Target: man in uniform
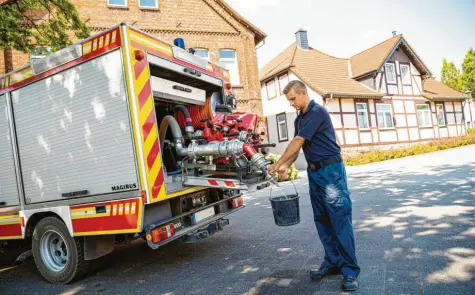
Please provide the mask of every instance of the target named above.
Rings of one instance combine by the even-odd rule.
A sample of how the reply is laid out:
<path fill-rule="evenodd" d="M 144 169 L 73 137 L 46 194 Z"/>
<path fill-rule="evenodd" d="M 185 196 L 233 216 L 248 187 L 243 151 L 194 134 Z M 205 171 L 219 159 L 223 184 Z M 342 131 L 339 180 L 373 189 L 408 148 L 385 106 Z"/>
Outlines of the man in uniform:
<path fill-rule="evenodd" d="M 288 168 L 297 158 L 302 147 L 308 166 L 308 174 L 310 194 L 316 228 L 325 251 L 325 257 L 319 269 L 311 269 L 310 274 L 312 279 L 319 280 L 330 274 L 343 274 L 343 279 L 341 285 L 342 291 L 353 291 L 358 289 L 357 279 L 360 269 L 357 263 L 352 222 L 352 207 L 345 169 L 340 153 L 341 149 L 337 143 L 334 130 L 330 116 L 325 108 L 309 99 L 307 89 L 303 82 L 296 80 L 289 83 L 283 91 L 291 105 L 299 112 L 295 122 L 295 136 L 277 163 L 268 168 L 270 173 L 287 171 Z"/>

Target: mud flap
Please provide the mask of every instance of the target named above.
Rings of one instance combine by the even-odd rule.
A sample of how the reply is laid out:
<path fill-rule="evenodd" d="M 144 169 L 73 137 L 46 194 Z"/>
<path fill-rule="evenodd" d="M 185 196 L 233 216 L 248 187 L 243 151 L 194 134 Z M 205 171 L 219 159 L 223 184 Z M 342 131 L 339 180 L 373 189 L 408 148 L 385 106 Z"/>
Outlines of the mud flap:
<path fill-rule="evenodd" d="M 115 240 L 115 235 L 104 235 L 100 236 L 84 236 L 84 254 L 85 260 L 91 260 L 99 258 L 106 255 L 110 253 L 114 250 Z"/>

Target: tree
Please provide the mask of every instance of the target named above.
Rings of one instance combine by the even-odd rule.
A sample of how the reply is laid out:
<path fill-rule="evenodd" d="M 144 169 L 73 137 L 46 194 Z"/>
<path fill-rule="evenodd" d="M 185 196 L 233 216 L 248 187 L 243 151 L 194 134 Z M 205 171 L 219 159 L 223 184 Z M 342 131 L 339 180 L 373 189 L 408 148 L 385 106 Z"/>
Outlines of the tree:
<path fill-rule="evenodd" d="M 88 28 L 81 20 L 75 7 L 67 0 L 0 0 L 0 50 L 8 48 L 13 48 L 19 51 L 26 52 L 30 51 L 36 46 L 49 46 L 54 52 L 71 44 L 70 36 L 68 33 L 72 32 L 76 38 L 81 39 L 87 38 L 89 34 Z"/>
<path fill-rule="evenodd" d="M 460 72 L 456 67 L 453 62 L 448 62 L 444 57 L 443 62 L 443 64 L 441 74 L 441 82 L 446 85 L 452 88 L 453 89 L 463 92 L 462 81 Z"/>
<path fill-rule="evenodd" d="M 475 97 L 475 49 L 471 48 L 470 49 L 467 53 L 462 64 L 461 84 L 462 84 L 464 92 L 465 91 L 471 91 L 472 95 L 472 99 L 473 98 Z"/>

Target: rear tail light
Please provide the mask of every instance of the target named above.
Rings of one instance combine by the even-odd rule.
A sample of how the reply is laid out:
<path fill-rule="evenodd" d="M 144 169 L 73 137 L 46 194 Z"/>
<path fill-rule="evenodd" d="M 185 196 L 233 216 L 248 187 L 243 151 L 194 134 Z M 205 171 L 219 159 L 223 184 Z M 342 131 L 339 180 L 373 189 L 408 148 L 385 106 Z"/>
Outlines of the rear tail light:
<path fill-rule="evenodd" d="M 236 198 L 232 200 L 232 207 L 233 209 L 243 206 L 244 202 L 242 195 L 241 197 Z"/>
<path fill-rule="evenodd" d="M 175 229 L 174 224 L 168 224 L 168 225 L 158 228 L 152 230 L 151 234 L 152 242 L 156 244 L 169 238 L 175 235 Z"/>

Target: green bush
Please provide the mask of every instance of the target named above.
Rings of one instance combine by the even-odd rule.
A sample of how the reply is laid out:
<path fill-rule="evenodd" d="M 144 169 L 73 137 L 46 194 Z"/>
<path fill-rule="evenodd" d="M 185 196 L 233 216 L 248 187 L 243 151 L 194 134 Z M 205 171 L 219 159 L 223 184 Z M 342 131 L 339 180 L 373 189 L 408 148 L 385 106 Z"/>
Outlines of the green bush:
<path fill-rule="evenodd" d="M 383 150 L 377 150 L 363 153 L 358 155 L 346 157 L 344 159 L 345 165 L 350 166 L 364 165 L 365 164 L 399 158 L 427 153 L 468 145 L 475 144 L 475 129 L 469 130 L 469 135 L 462 137 L 443 139 L 425 144 L 417 144 L 405 149 Z"/>
<path fill-rule="evenodd" d="M 279 173 L 276 173 L 277 180 L 280 182 L 285 181 L 294 180 L 297 178 L 299 170 L 295 169 L 295 167 L 293 163 L 289 168 L 286 175 L 283 178 L 281 174 L 279 178 Z M 274 160 L 274 164 L 275 163 L 280 159 L 281 155 L 269 153 L 270 154 L 266 155 L 266 159 L 273 160 Z"/>
<path fill-rule="evenodd" d="M 475 137 L 475 128 L 471 128 L 469 129 L 468 130 L 468 134 L 470 135 L 474 135 Z"/>

